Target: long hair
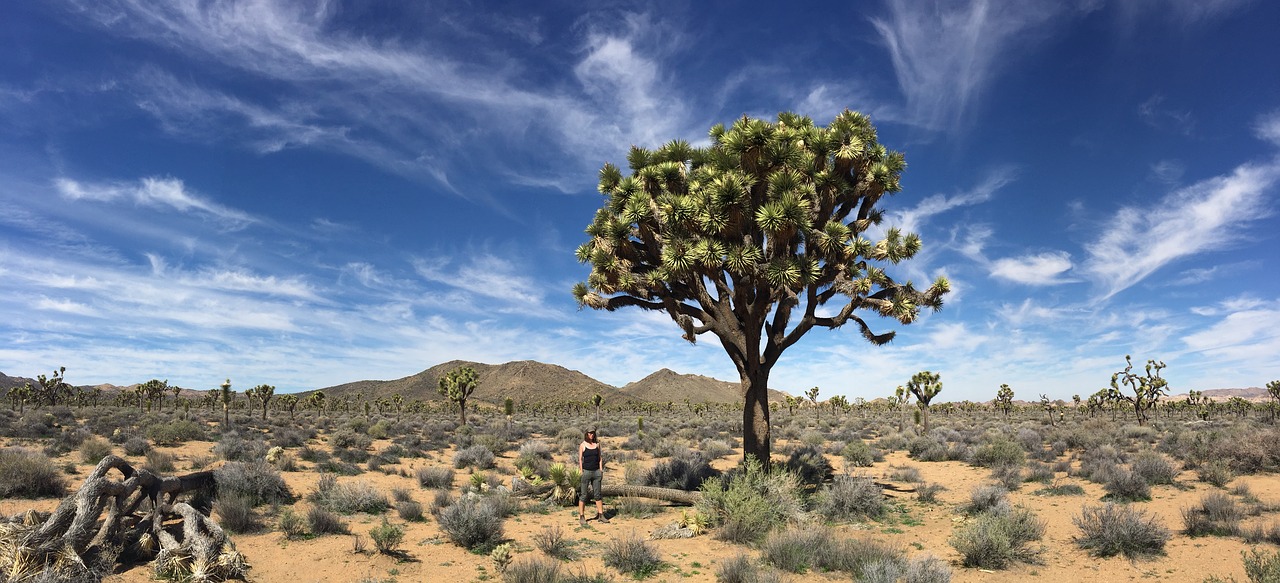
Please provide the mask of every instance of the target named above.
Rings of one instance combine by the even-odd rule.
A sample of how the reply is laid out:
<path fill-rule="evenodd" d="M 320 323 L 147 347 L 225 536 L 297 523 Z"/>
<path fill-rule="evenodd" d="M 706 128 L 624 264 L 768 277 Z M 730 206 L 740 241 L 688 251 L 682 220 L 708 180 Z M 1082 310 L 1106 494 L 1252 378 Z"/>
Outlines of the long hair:
<path fill-rule="evenodd" d="M 597 443 L 596 430 L 594 429 L 589 429 L 584 432 L 583 441 L 594 444 Z"/>

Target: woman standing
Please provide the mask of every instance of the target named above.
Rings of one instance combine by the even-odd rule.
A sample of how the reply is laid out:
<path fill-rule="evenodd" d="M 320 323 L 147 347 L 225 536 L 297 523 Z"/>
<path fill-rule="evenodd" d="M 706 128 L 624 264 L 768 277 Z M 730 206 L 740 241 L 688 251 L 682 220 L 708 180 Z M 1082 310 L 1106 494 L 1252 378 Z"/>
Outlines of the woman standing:
<path fill-rule="evenodd" d="M 595 428 L 585 432 L 583 441 L 580 445 L 578 451 L 579 468 L 581 472 L 581 476 L 579 504 L 579 522 L 580 526 L 586 526 L 585 506 L 588 501 L 594 500 L 597 508 L 597 517 L 601 523 L 610 523 L 604 512 L 601 490 L 604 463 L 601 447 L 598 441 Z"/>

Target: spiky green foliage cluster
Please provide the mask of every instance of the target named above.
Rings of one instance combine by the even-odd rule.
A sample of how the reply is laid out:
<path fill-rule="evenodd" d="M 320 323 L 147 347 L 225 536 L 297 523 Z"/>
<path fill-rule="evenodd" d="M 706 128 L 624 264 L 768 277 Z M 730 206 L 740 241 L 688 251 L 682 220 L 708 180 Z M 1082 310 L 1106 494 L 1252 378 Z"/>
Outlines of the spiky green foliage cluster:
<path fill-rule="evenodd" d="M 1150 410 L 1154 408 L 1160 397 L 1168 393 L 1168 381 L 1161 377 L 1161 372 L 1166 366 L 1163 361 L 1147 360 L 1144 376 L 1132 372 L 1133 366 L 1130 354 L 1126 356 L 1126 368 L 1113 374 L 1107 394 L 1110 400 L 1127 402 L 1134 407 L 1136 419 L 1140 425 L 1145 425 Z M 1132 396 L 1124 394 L 1124 387 L 1133 392 Z"/>
<path fill-rule="evenodd" d="M 610 310 L 625 306 L 667 311 L 684 329 L 686 340 L 732 322 L 761 323 L 776 303 L 779 309 L 768 331 L 779 343 L 792 342 L 813 326 L 837 327 L 852 319 L 873 343 L 888 342 L 893 333 L 875 335 L 853 311 L 865 308 L 908 324 L 915 320 L 921 307 L 940 308 L 949 283 L 942 277 L 924 291 L 892 280 L 882 269 L 883 262 L 895 263 L 913 257 L 922 247 L 918 236 L 890 228 L 879 242 L 865 236 L 884 216 L 875 206 L 881 197 L 899 191 L 904 157 L 881 146 L 867 116 L 845 110 L 827 127 L 817 126 L 807 117 L 783 112 L 775 122 L 743 117 L 729 128 L 719 124 L 710 131 L 711 146 L 699 149 L 677 139 L 654 151 L 633 147 L 628 157 L 630 175 L 609 163 L 600 171 L 599 191 L 608 198 L 586 231 L 592 238 L 577 249 L 577 259 L 592 266 L 590 277 L 573 291 L 581 306 Z M 849 301 L 832 315 L 820 316 L 815 311 L 839 295 Z M 789 329 L 791 309 L 803 305 L 804 315 Z"/>

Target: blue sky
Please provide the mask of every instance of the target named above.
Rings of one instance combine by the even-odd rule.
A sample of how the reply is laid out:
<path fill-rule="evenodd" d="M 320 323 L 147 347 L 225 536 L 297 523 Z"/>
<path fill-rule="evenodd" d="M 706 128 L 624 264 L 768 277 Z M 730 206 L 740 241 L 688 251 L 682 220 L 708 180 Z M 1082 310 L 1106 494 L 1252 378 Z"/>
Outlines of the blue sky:
<path fill-rule="evenodd" d="M 884 201 L 887 222 L 921 234 L 925 251 L 892 273 L 921 282 L 946 274 L 955 287 L 944 310 L 902 327 L 892 345 L 872 348 L 853 330 L 815 330 L 783 356 L 771 379 L 775 388 L 870 398 L 884 396 L 922 369 L 942 372 L 942 400 L 987 399 L 1005 382 L 1022 398 L 1086 396 L 1104 386 L 1125 357 L 1163 359 L 1174 391 L 1260 385 L 1280 377 L 1280 276 L 1276 275 L 1280 178 L 1280 3 L 1242 0 L 871 2 L 779 4 L 560 2 L 273 2 L 97 0 L 0 3 L 0 372 L 30 377 L 66 365 L 71 383 L 132 383 L 156 377 L 190 388 L 267 383 L 289 392 L 363 379 L 397 379 L 454 358 L 496 363 L 526 358 L 556 363 L 619 386 L 663 367 L 736 381 L 734 367 L 711 337 L 689 346 L 665 314 L 578 311 L 569 289 L 589 273 L 572 255 L 601 199 L 593 188 L 603 162 L 623 162 L 629 145 L 655 146 L 677 137 L 704 144 L 710 125 L 793 110 L 824 124 L 845 107 L 870 114 L 884 144 L 907 154 L 902 193 Z"/>

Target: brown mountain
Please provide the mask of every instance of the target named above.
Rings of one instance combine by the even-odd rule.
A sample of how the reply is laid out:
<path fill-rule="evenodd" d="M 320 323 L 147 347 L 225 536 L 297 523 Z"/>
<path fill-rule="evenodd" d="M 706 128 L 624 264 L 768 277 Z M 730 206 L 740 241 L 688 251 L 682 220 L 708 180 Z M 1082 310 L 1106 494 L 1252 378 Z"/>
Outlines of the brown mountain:
<path fill-rule="evenodd" d="M 437 365 L 417 374 L 399 379 L 386 381 L 358 381 L 322 389 L 328 397 L 362 394 L 369 400 L 399 394 L 407 400 L 442 400 L 437 391 L 439 379 L 452 370 L 465 366 L 473 367 L 478 374 L 478 385 L 471 399 L 492 403 L 500 403 L 509 396 L 519 401 L 531 402 L 561 400 L 587 401 L 597 393 L 603 396 L 606 403 L 619 403 L 629 398 L 616 388 L 596 380 L 578 371 L 570 370 L 560 366 L 533 361 L 518 361 L 497 365 L 463 361 L 451 361 Z M 299 394 L 302 398 L 314 391 Z"/>
<path fill-rule="evenodd" d="M 1265 402 L 1271 398 L 1265 388 L 1256 387 L 1246 388 L 1207 389 L 1203 391 L 1204 396 L 1214 401 L 1226 401 L 1234 397 L 1239 397 L 1247 401 L 1256 402 Z M 1181 393 L 1176 395 L 1171 395 L 1165 398 L 1166 401 L 1177 401 L 1186 400 L 1188 393 Z"/>
<path fill-rule="evenodd" d="M 678 373 L 669 369 L 663 368 L 638 381 L 622 386 L 621 391 L 636 400 L 659 402 L 682 402 L 686 399 L 695 403 L 738 403 L 742 401 L 741 389 L 739 384 L 700 375 Z M 781 400 L 786 393 L 770 389 L 770 400 Z"/>

